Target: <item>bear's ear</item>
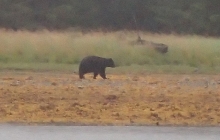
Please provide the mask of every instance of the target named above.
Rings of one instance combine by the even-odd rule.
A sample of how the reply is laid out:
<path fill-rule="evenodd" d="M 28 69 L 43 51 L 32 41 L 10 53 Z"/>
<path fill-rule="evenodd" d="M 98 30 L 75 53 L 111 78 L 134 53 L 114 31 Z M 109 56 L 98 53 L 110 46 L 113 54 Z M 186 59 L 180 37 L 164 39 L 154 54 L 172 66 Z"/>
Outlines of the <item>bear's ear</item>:
<path fill-rule="evenodd" d="M 115 63 L 114 62 L 112 58 L 109 58 L 109 60 L 111 63 Z"/>

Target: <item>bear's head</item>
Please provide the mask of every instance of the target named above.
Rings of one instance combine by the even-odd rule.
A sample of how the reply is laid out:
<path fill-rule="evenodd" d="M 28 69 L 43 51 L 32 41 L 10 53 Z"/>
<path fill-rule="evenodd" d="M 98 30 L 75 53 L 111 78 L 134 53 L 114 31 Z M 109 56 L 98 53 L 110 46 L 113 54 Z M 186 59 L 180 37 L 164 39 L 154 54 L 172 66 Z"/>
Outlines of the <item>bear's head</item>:
<path fill-rule="evenodd" d="M 106 62 L 106 66 L 109 67 L 115 68 L 113 67 L 115 67 L 114 60 L 113 62 L 112 58 L 108 58 Z"/>

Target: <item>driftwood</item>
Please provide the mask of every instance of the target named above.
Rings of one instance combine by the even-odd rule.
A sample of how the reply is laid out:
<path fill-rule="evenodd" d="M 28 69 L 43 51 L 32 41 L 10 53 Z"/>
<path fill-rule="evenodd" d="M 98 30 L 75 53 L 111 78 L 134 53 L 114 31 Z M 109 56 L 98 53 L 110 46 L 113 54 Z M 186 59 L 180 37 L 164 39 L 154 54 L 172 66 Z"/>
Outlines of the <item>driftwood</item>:
<path fill-rule="evenodd" d="M 143 46 L 147 45 L 145 46 L 150 47 L 152 48 L 158 52 L 163 54 L 168 52 L 168 46 L 162 43 L 155 43 L 150 41 L 146 41 L 142 39 L 141 38 L 139 32 L 138 26 L 135 14 L 133 14 L 133 17 L 136 28 L 138 39 L 136 41 L 132 42 L 133 45 L 137 45 L 135 44 L 141 45 L 145 45 Z"/>
<path fill-rule="evenodd" d="M 163 53 L 167 53 L 168 51 L 168 46 L 162 43 L 158 43 L 150 42 L 150 46 L 151 46 L 158 52 Z"/>
<path fill-rule="evenodd" d="M 139 45 L 143 45 L 147 47 L 150 47 L 154 49 L 158 52 L 163 54 L 168 52 L 168 46 L 166 44 L 160 43 L 156 43 L 149 41 L 147 41 L 140 38 L 142 37 L 138 36 L 138 39 L 134 42 L 132 42 L 133 45 L 137 45 L 135 44 Z"/>

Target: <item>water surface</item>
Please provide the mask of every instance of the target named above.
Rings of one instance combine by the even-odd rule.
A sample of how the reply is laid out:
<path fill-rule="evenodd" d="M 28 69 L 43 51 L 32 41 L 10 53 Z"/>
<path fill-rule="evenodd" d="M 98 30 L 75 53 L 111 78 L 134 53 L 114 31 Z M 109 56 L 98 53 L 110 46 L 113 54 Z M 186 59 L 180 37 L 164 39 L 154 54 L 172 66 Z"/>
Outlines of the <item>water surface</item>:
<path fill-rule="evenodd" d="M 0 125 L 0 139 L 3 140 L 220 140 L 220 127 L 171 127 L 137 126 L 29 126 L 7 125 Z"/>

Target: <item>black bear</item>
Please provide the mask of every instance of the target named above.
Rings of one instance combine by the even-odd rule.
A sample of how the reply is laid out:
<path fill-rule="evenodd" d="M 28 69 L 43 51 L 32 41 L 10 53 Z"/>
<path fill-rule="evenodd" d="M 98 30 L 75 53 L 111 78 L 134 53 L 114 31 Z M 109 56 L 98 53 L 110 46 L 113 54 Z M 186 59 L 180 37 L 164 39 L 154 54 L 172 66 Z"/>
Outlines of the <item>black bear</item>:
<path fill-rule="evenodd" d="M 81 62 L 80 61 L 79 70 L 79 77 L 80 79 L 84 79 L 84 74 L 93 72 L 94 74 L 93 80 L 94 79 L 96 79 L 96 77 L 98 74 L 104 79 L 108 79 L 106 78 L 105 69 L 107 67 L 113 67 L 111 68 L 115 67 L 114 60 L 113 62 L 112 58 L 104 58 L 96 56 L 88 56 L 84 58 L 83 58 Z"/>

